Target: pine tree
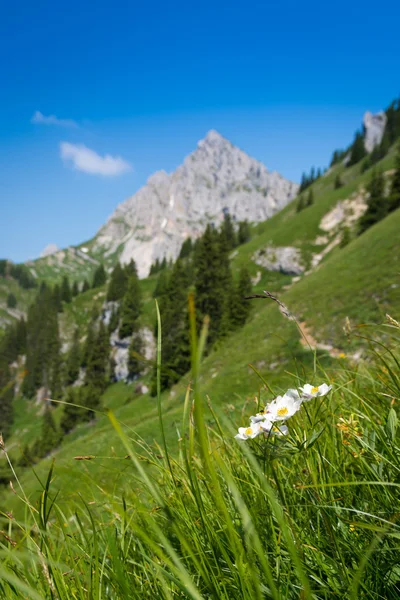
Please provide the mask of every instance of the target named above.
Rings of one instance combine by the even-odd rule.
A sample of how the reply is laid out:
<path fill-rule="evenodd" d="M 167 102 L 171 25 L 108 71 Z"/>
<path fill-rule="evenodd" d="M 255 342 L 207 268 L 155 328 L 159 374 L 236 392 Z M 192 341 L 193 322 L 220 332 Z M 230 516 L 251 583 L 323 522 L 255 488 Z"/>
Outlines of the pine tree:
<path fill-rule="evenodd" d="M 57 447 L 60 442 L 60 435 L 57 429 L 52 413 L 51 409 L 47 407 L 44 414 L 42 426 L 41 437 L 39 441 L 35 446 L 36 453 L 39 458 L 41 458 L 49 454 L 53 449 Z"/>
<path fill-rule="evenodd" d="M 105 269 L 102 263 L 96 269 L 94 273 L 93 279 L 92 288 L 97 288 L 102 286 L 106 283 L 107 277 Z"/>
<path fill-rule="evenodd" d="M 381 171 L 377 170 L 373 172 L 367 191 L 369 192 L 369 197 L 367 201 L 367 210 L 361 218 L 359 222 L 359 233 L 362 233 L 374 224 L 384 218 L 388 211 L 388 204 L 387 200 L 384 196 L 385 183 L 383 175 Z"/>
<path fill-rule="evenodd" d="M 91 348 L 86 370 L 85 380 L 85 384 L 94 388 L 101 393 L 105 388 L 108 382 L 108 370 L 110 349 L 108 332 L 102 320 L 100 322 L 98 330 L 94 343 Z"/>
<path fill-rule="evenodd" d="M 107 295 L 107 301 L 117 301 L 121 300 L 124 295 L 126 291 L 127 285 L 127 272 L 122 267 L 119 261 L 114 268 L 112 272 L 108 288 Z"/>
<path fill-rule="evenodd" d="M 17 305 L 17 300 L 16 296 L 12 293 L 10 292 L 7 297 L 7 303 L 6 301 L 7 307 L 12 309 L 16 307 Z"/>
<path fill-rule="evenodd" d="M 153 294 L 153 298 L 155 298 L 158 300 L 159 304 L 161 303 L 161 299 L 166 293 L 168 288 L 168 284 L 169 276 L 167 271 L 166 270 L 162 270 L 159 275 L 157 281 Z"/>
<path fill-rule="evenodd" d="M 340 243 L 340 248 L 343 248 L 348 245 L 348 244 L 351 240 L 351 233 L 349 227 L 345 227 L 343 230 L 342 237 Z"/>
<path fill-rule="evenodd" d="M 128 278 L 127 289 L 122 302 L 121 311 L 121 325 L 119 331 L 120 338 L 128 337 L 135 331 L 137 330 L 138 320 L 141 310 L 141 292 L 138 277 L 134 273 Z"/>
<path fill-rule="evenodd" d="M 192 253 L 193 247 L 192 241 L 190 237 L 183 242 L 180 252 L 179 256 L 180 260 L 187 257 Z"/>
<path fill-rule="evenodd" d="M 0 432 L 3 436 L 7 435 L 12 423 L 13 415 L 13 408 L 12 404 L 14 393 L 14 385 L 9 368 L 7 359 L 2 352 L 2 349 L 0 345 L 0 411 L 1 419 Z"/>
<path fill-rule="evenodd" d="M 187 301 L 187 287 L 188 283 L 184 267 L 182 261 L 178 259 L 173 267 L 168 284 L 168 290 L 164 297 L 160 308 L 162 327 L 162 346 L 161 355 L 162 361 L 161 384 L 162 389 L 170 387 L 183 375 L 190 369 L 190 356 L 189 323 Z M 152 393 L 156 391 L 154 377 Z"/>
<path fill-rule="evenodd" d="M 73 430 L 78 423 L 87 420 L 87 416 L 86 411 L 82 408 L 79 407 L 83 406 L 82 397 L 82 388 L 69 388 L 66 398 L 66 404 L 64 406 L 63 412 L 60 423 L 61 431 L 66 434 Z M 73 406 L 78 404 L 79 406 Z"/>
<path fill-rule="evenodd" d="M 389 210 L 391 211 L 395 210 L 400 207 L 400 144 L 399 142 L 397 149 L 395 160 L 395 171 L 391 183 L 389 202 Z"/>
<path fill-rule="evenodd" d="M 83 293 L 89 290 L 90 289 L 90 285 L 87 279 L 85 279 L 83 283 L 82 289 L 82 293 Z"/>
<path fill-rule="evenodd" d="M 68 277 L 65 275 L 63 278 L 61 286 L 60 294 L 61 296 L 61 300 L 66 303 L 70 303 L 72 298 L 72 296 Z"/>
<path fill-rule="evenodd" d="M 75 297 L 79 294 L 79 289 L 77 281 L 74 281 L 72 288 L 72 296 Z"/>
<path fill-rule="evenodd" d="M 241 245 L 247 243 L 251 238 L 250 227 L 248 221 L 246 220 L 247 221 L 243 221 L 239 222 L 238 239 L 238 243 Z"/>
<path fill-rule="evenodd" d="M 245 297 L 251 295 L 252 291 L 252 284 L 250 275 L 246 268 L 242 268 L 240 272 L 238 284 L 234 291 L 235 302 L 233 303 L 232 308 L 231 320 L 234 327 L 235 328 L 243 326 L 247 320 L 251 309 L 251 302 L 245 299 Z"/>
<path fill-rule="evenodd" d="M 62 301 L 60 285 L 56 284 L 53 289 L 53 303 L 56 311 L 59 313 L 63 312 L 63 308 Z"/>
<path fill-rule="evenodd" d="M 210 316 L 209 337 L 208 335 L 209 346 L 215 342 L 218 336 L 224 309 L 226 294 L 230 292 L 227 288 L 227 283 L 230 277 L 229 260 L 226 248 L 224 242 L 224 236 L 220 236 L 209 224 L 205 232 L 200 240 L 196 250 L 195 259 L 195 277 L 196 305 L 199 325 L 205 315 Z"/>
<path fill-rule="evenodd" d="M 334 188 L 335 190 L 341 188 L 343 185 L 339 174 L 337 174 L 334 183 Z"/>
<path fill-rule="evenodd" d="M 314 194 L 312 189 L 310 189 L 308 195 L 306 205 L 308 207 L 314 204 Z"/>
<path fill-rule="evenodd" d="M 303 196 L 301 195 L 299 198 L 299 199 L 296 206 L 296 212 L 301 212 L 305 207 L 305 201 Z"/>
<path fill-rule="evenodd" d="M 350 155 L 350 159 L 348 165 L 351 166 L 357 163 L 365 157 L 367 153 L 366 152 L 364 142 L 364 136 L 361 132 L 357 132 L 351 149 Z"/>
<path fill-rule="evenodd" d="M 113 332 L 118 328 L 120 319 L 120 312 L 118 308 L 116 308 L 112 310 L 108 326 L 108 331 L 110 335 Z"/>
<path fill-rule="evenodd" d="M 68 353 L 66 364 L 66 368 L 65 385 L 69 386 L 73 384 L 78 378 L 80 370 L 81 358 L 79 338 L 79 330 L 77 327 L 75 330 L 73 339 L 71 347 Z"/>
<path fill-rule="evenodd" d="M 136 332 L 132 337 L 128 353 L 128 370 L 130 379 L 136 378 L 142 374 L 145 368 L 146 364 L 146 360 L 144 356 L 145 348 L 144 342 L 139 332 Z"/>
<path fill-rule="evenodd" d="M 86 335 L 86 339 L 84 342 L 82 351 L 81 356 L 81 367 L 86 368 L 88 363 L 89 359 L 95 339 L 95 323 L 92 319 L 88 326 Z"/>
<path fill-rule="evenodd" d="M 227 212 L 224 213 L 224 218 L 221 229 L 221 235 L 224 235 L 225 241 L 228 251 L 233 250 L 237 245 L 237 238 L 232 219 L 231 215 Z"/>

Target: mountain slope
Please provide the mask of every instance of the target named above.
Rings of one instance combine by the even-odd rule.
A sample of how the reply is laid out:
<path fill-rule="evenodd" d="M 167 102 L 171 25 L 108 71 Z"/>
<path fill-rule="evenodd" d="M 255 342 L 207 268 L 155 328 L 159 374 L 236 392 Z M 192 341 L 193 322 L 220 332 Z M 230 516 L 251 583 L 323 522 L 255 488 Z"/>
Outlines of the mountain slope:
<path fill-rule="evenodd" d="M 266 287 L 272 291 L 280 288 L 279 297 L 300 320 L 304 320 L 318 342 L 332 342 L 345 354 L 362 345 L 359 340 L 347 341 L 342 329 L 347 315 L 354 324 L 384 321 L 386 311 L 397 319 L 400 309 L 400 298 L 398 276 L 400 260 L 400 245 L 397 234 L 400 224 L 399 209 L 342 248 L 336 248 L 322 260 L 318 268 L 298 281 L 279 273 L 263 272 L 262 279 L 254 288 L 257 293 Z M 244 327 L 219 344 L 202 364 L 202 391 L 209 395 L 218 413 L 228 414 L 235 423 L 242 422 L 241 409 L 245 403 L 252 402 L 260 383 L 248 363 L 254 364 L 277 393 L 293 381 L 293 375 L 299 368 L 312 372 L 314 354 L 300 345 L 300 334 L 294 323 L 283 318 L 275 304 L 266 300 L 254 300 L 251 318 Z M 55 451 L 57 482 L 67 501 L 72 489 L 85 490 L 88 498 L 95 499 L 98 493 L 92 486 L 92 479 L 109 490 L 116 486 L 120 489 L 123 468 L 115 456 L 124 456 L 124 452 L 106 417 L 100 417 L 96 424 L 82 424 L 64 439 L 62 446 Z M 270 241 L 273 235 L 284 237 L 286 231 L 288 243 L 297 244 L 303 252 L 318 232 L 318 226 L 325 214 L 344 198 L 358 190 L 369 177 L 369 173 L 361 173 L 359 167 L 353 170 L 345 187 L 335 191 L 331 189 L 330 175 L 317 185 L 315 205 L 297 214 L 294 202 L 281 213 L 255 229 L 261 229 L 251 241 L 241 247 L 233 260 L 233 267 L 238 269 L 243 262 L 251 266 L 254 253 Z M 113 409 L 119 419 L 148 441 L 159 438 L 155 398 L 135 393 L 135 386 L 119 383 L 108 388 L 103 397 L 104 407 Z M 163 394 L 166 433 L 169 444 L 176 448 L 183 399 L 189 379 L 188 374 L 171 390 Z M 19 414 L 14 425 L 14 433 L 8 442 L 18 457 L 18 445 L 33 441 L 39 431 L 36 406 L 19 400 Z M 26 491 L 33 494 L 38 487 L 35 478 L 27 471 L 23 476 Z M 87 463 L 71 463 L 75 455 L 90 455 L 104 457 Z M 333 360 L 328 352 L 319 352 L 319 359 L 328 370 Z M 146 298 L 146 313 L 155 316 L 153 301 L 150 293 Z M 44 459 L 36 468 L 42 478 L 49 466 L 49 459 Z M 388 156 L 380 165 L 384 169 L 390 168 L 392 157 Z M 83 297 L 73 300 L 75 309 L 83 301 Z M 63 407 L 57 407 L 56 420 L 60 415 Z M 14 502 L 8 493 L 7 506 Z M 148 287 L 153 278 L 142 281 Z M 283 289 L 291 281 L 290 289 Z M 272 280 L 275 287 L 268 287 Z M 261 269 L 253 264 L 254 270 Z"/>

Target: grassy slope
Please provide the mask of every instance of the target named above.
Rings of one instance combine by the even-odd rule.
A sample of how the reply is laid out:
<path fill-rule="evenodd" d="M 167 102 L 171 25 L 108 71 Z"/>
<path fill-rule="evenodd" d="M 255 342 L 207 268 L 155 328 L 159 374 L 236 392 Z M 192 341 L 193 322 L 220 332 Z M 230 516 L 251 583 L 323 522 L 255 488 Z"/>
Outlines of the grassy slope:
<path fill-rule="evenodd" d="M 321 268 L 286 291 L 281 297 L 296 313 L 305 310 L 309 324 L 318 331 L 333 328 L 340 331 L 342 321 L 351 308 L 355 317 L 359 314 L 378 319 L 382 311 L 378 310 L 373 296 L 386 294 L 400 257 L 400 244 L 392 243 L 400 222 L 400 211 L 398 211 L 330 258 Z M 306 370 L 311 371 L 313 355 L 301 348 L 296 326 L 281 316 L 276 306 L 268 301 L 255 301 L 251 319 L 246 326 L 231 337 L 203 361 L 202 389 L 204 394 L 209 394 L 218 411 L 222 412 L 238 424 L 242 422 L 241 410 L 246 403 L 252 403 L 259 386 L 257 378 L 247 364 L 252 363 L 262 372 L 277 393 L 293 382 L 293 375 L 305 365 Z M 83 425 L 65 439 L 63 445 L 57 452 L 57 483 L 68 497 L 69 490 L 85 489 L 89 495 L 96 494 L 91 486 L 94 480 L 101 486 L 121 488 L 125 462 L 116 458 L 125 454 L 106 417 L 101 417 L 95 425 Z M 118 384 L 109 388 L 105 395 L 104 406 L 114 410 L 118 418 L 147 440 L 159 439 L 159 435 L 155 400 L 147 396 L 134 397 L 132 386 Z M 176 446 L 185 386 L 189 379 L 185 378 L 171 393 L 164 393 L 163 399 L 167 437 L 170 444 Z M 24 473 L 23 480 L 29 493 L 37 489 L 37 483 L 30 473 Z M 80 454 L 104 457 L 92 462 L 74 462 L 72 457 Z M 50 461 L 46 458 L 36 469 L 43 478 Z M 365 263 L 355 279 L 354 270 L 362 257 Z M 340 280 L 341 290 L 335 292 L 339 279 L 334 277 L 340 268 L 343 274 Z M 393 311 L 400 309 L 398 293 L 393 299 Z M 16 431 L 10 443 L 22 440 L 21 433 Z M 328 368 L 333 359 L 326 357 L 321 361 Z M 381 252 L 378 266 L 376 259 L 376 244 Z M 379 267 L 380 277 L 370 276 Z M 385 260 L 388 252 L 391 260 Z"/>
<path fill-rule="evenodd" d="M 395 286 L 399 271 L 400 249 L 397 233 L 400 225 L 400 210 L 342 249 L 333 252 L 316 271 L 282 293 L 281 298 L 298 317 L 305 318 L 319 341 L 331 341 L 346 349 L 346 343 L 342 333 L 343 320 L 347 315 L 358 322 L 377 321 L 389 310 L 395 318 L 400 308 L 400 295 Z M 242 330 L 234 334 L 204 361 L 202 386 L 205 394 L 209 394 L 218 410 L 228 414 L 238 424 L 241 420 L 241 409 L 245 403 L 251 401 L 258 389 L 258 380 L 247 364 L 252 363 L 268 378 L 269 383 L 280 391 L 293 379 L 288 374 L 296 371 L 300 363 L 312 367 L 312 355 L 301 348 L 296 326 L 282 318 L 275 305 L 262 300 L 255 301 L 251 320 Z M 315 249 L 310 242 L 319 234 L 318 226 L 322 217 L 339 199 L 346 198 L 364 184 L 369 174 L 360 174 L 358 165 L 340 175 L 349 182 L 339 190 L 333 191 L 333 180 L 338 170 L 328 175 L 315 185 L 316 204 L 297 214 L 293 203 L 270 220 L 255 227 L 253 239 L 239 249 L 232 263 L 236 271 L 243 265 L 250 266 L 254 275 L 260 268 L 250 262 L 254 251 L 270 243 L 277 245 L 296 245 L 302 249 L 305 256 Z M 123 456 L 123 451 L 106 418 L 102 417 L 93 425 L 82 425 L 65 439 L 63 445 L 56 453 L 59 484 L 64 490 L 75 489 L 77 480 L 84 486 L 94 475 L 98 485 L 117 486 L 124 468 L 115 469 L 115 455 Z M 147 396 L 134 397 L 133 387 L 118 383 L 108 389 L 104 398 L 104 407 L 114 409 L 119 418 L 147 440 L 159 439 L 155 400 Z M 163 399 L 169 443 L 176 445 L 182 404 L 187 377 L 170 393 L 165 393 Z M 71 323 L 86 325 L 95 296 L 102 303 L 101 289 L 78 296 L 63 314 L 64 328 L 72 330 Z M 31 417 L 22 420 L 17 417 L 14 432 L 10 442 L 14 447 L 36 437 L 40 433 L 39 420 L 33 427 Z M 151 296 L 156 280 L 149 279 L 142 282 L 144 293 L 144 323 L 150 326 L 154 323 L 154 306 Z M 280 289 L 292 278 L 265 272 L 257 288 Z M 71 458 L 78 454 L 110 457 L 88 463 L 75 463 Z M 28 491 L 33 492 L 38 485 L 27 472 L 24 476 Z M 42 477 L 50 462 L 47 458 L 37 468 Z M 385 171 L 392 166 L 391 154 L 381 163 Z M 333 359 L 325 357 L 326 366 Z"/>

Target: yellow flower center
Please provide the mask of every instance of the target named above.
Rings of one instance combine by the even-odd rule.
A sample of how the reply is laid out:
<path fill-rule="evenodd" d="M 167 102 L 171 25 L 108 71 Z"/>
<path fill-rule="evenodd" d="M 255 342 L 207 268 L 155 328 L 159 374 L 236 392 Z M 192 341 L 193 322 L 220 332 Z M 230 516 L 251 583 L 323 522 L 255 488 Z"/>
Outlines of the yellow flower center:
<path fill-rule="evenodd" d="M 316 387 L 312 387 L 311 393 L 312 392 L 314 394 L 318 392 L 319 391 L 319 387 L 317 385 Z"/>
<path fill-rule="evenodd" d="M 288 410 L 287 407 L 282 407 L 277 410 L 277 415 L 280 416 L 284 416 L 288 414 Z"/>
<path fill-rule="evenodd" d="M 253 428 L 250 427 L 246 428 L 245 433 L 247 435 L 251 435 L 252 433 L 252 429 Z"/>

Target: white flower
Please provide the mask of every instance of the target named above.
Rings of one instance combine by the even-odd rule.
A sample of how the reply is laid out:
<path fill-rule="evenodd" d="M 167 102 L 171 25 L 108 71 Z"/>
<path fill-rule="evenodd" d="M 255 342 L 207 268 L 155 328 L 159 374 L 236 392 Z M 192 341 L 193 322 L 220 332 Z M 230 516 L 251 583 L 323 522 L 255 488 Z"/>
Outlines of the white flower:
<path fill-rule="evenodd" d="M 257 423 L 262 421 L 267 418 L 267 410 L 268 409 L 264 408 L 254 416 L 251 416 L 250 419 L 251 423 Z"/>
<path fill-rule="evenodd" d="M 332 388 L 331 384 L 329 387 L 326 383 L 324 383 L 318 386 L 313 386 L 309 384 L 305 384 L 301 389 L 303 400 L 307 401 L 318 396 L 325 396 Z"/>
<path fill-rule="evenodd" d="M 290 397 L 294 399 L 295 400 L 299 400 L 300 398 L 299 391 L 298 393 L 297 389 L 289 389 L 286 393 L 285 395 Z"/>
<path fill-rule="evenodd" d="M 299 409 L 301 405 L 301 399 L 296 400 L 291 396 L 285 395 L 283 396 L 279 396 L 267 406 L 267 413 L 266 418 L 270 421 L 274 422 L 275 421 L 285 420 L 294 415 Z"/>
<path fill-rule="evenodd" d="M 288 431 L 288 427 L 285 425 L 274 425 L 272 428 L 271 433 L 274 435 L 280 436 L 287 435 L 289 430 Z"/>
<path fill-rule="evenodd" d="M 262 433 L 263 431 L 259 422 L 256 423 L 251 423 L 249 427 L 240 427 L 238 430 L 238 434 L 234 437 L 237 439 L 243 440 L 252 439 L 256 437 Z"/>

